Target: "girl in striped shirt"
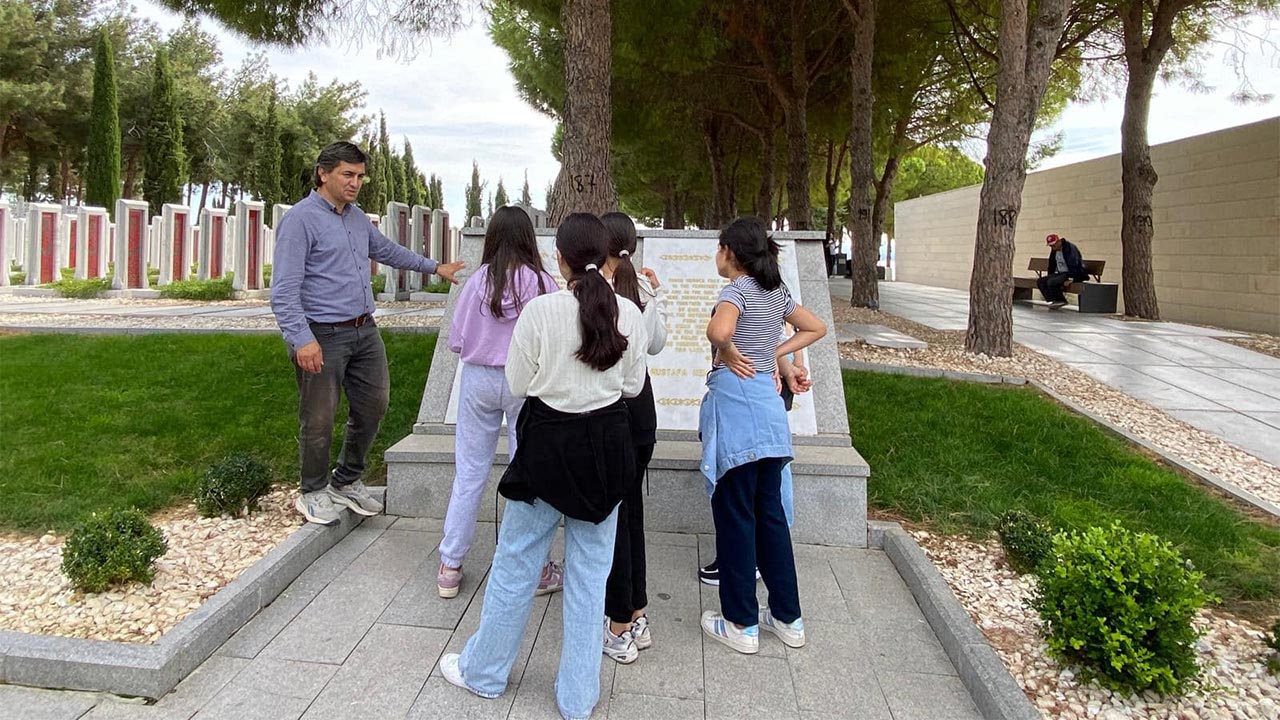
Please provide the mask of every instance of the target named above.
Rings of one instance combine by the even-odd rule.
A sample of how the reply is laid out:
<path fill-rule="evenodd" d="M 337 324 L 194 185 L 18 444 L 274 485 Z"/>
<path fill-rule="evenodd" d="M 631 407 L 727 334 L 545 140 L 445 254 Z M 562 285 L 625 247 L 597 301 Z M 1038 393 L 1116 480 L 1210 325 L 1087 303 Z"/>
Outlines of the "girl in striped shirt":
<path fill-rule="evenodd" d="M 779 358 L 806 348 L 824 336 L 827 328 L 817 317 L 796 303 L 782 282 L 777 260 L 778 246 L 767 235 L 762 220 L 742 217 L 720 233 L 716 262 L 719 274 L 730 281 L 718 298 L 706 334 L 713 347 L 713 363 L 700 413 L 703 454 L 701 468 L 707 483 L 715 523 L 721 612 L 706 611 L 701 622 L 705 634 L 742 653 L 758 653 L 759 627 L 774 633 L 789 647 L 802 647 L 805 641 L 791 541 L 781 497 L 782 470 L 792 457 L 791 437 L 784 404 L 774 384 Z M 755 570 L 757 566 L 769 593 L 769 606 L 760 608 L 755 597 Z M 779 338 L 784 320 L 797 331 L 780 345 Z"/>

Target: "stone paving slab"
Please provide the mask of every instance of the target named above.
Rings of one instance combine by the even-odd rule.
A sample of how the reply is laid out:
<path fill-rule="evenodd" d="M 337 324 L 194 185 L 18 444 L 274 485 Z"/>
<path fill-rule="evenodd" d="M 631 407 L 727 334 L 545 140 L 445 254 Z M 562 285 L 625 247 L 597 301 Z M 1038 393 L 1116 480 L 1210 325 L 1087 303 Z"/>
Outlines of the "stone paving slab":
<path fill-rule="evenodd" d="M 521 652 L 506 693 L 496 700 L 484 700 L 450 685 L 439 675 L 438 658 L 445 652 L 457 652 L 478 626 L 493 536 L 491 523 L 481 523 L 466 568 L 471 590 L 450 601 L 433 598 L 439 523 L 376 517 L 340 542 L 188 679 L 152 706 L 97 695 L 0 686 L 0 720 L 26 718 L 118 720 L 400 718 L 556 718 L 554 684 L 561 638 L 562 595 L 535 598 Z M 828 718 L 981 717 L 906 586 L 883 551 L 796 545 L 802 602 L 809 631 L 809 646 L 793 651 L 766 632 L 757 656 L 743 656 L 702 635 L 699 625 L 701 611 L 719 608 L 718 589 L 697 583 L 696 568 L 714 557 L 714 537 L 655 532 L 649 539 L 649 595 L 655 645 L 629 667 L 601 660 L 601 700 L 593 717 L 633 720 L 664 718 Z M 562 557 L 561 540 L 552 555 Z"/>

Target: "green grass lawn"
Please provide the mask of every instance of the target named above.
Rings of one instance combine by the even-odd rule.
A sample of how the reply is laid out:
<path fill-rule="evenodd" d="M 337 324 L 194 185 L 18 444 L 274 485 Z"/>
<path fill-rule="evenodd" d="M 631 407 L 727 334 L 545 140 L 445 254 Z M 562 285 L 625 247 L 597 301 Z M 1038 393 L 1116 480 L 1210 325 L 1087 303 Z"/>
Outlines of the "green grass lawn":
<path fill-rule="evenodd" d="M 1280 526 L 1257 521 L 1183 476 L 1137 453 L 1121 439 L 1030 389 L 860 372 L 843 373 L 853 443 L 873 468 L 867 494 L 873 507 L 944 532 L 984 536 L 994 528 L 995 519 L 1006 510 L 1022 509 L 1045 519 L 1058 529 L 1069 529 L 1120 522 L 1130 529 L 1154 533 L 1173 543 L 1206 574 L 1211 588 L 1235 611 L 1273 613 L 1280 590 Z"/>
<path fill-rule="evenodd" d="M 161 334 L 131 337 L 56 335 L 13 335 L 0 337 L 0 497 L 0 530 L 35 532 L 69 529 L 86 512 L 109 507 L 134 505 L 146 511 L 158 510 L 188 496 L 195 481 L 210 463 L 233 451 L 245 449 L 271 465 L 279 482 L 297 483 L 297 388 L 282 340 L 272 336 L 196 335 Z M 371 477 L 381 474 L 383 450 L 412 431 L 437 336 L 385 332 L 392 386 L 391 405 L 371 454 Z M 335 426 L 334 457 L 340 448 L 345 404 Z"/>

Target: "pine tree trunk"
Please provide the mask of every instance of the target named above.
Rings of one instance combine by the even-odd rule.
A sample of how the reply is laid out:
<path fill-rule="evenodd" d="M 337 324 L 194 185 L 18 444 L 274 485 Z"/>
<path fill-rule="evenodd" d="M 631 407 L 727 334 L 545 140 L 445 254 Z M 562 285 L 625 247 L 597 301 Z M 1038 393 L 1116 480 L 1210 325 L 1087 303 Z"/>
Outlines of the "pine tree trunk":
<path fill-rule="evenodd" d="M 127 199 L 131 199 L 135 198 L 135 188 L 138 170 L 137 153 L 135 150 L 128 157 L 126 161 L 123 185 L 121 197 Z"/>
<path fill-rule="evenodd" d="M 879 304 L 877 270 L 879 255 L 879 237 L 873 230 L 872 216 L 875 175 L 872 147 L 873 94 L 872 77 L 876 10 L 874 0 L 852 0 L 849 4 L 854 26 L 854 46 L 851 56 L 852 94 L 852 118 L 850 162 L 851 196 L 848 223 L 851 233 L 850 264 L 852 285 L 850 306 L 877 309 Z"/>
<path fill-rule="evenodd" d="M 893 188 L 899 168 L 899 159 L 895 156 L 891 156 L 886 159 L 885 168 L 880 180 L 875 184 L 875 197 L 872 215 L 872 235 L 879 239 L 883 234 Z"/>
<path fill-rule="evenodd" d="M 201 198 L 199 208 L 204 208 L 207 204 L 210 186 L 210 181 L 206 180 L 202 183 Z"/>
<path fill-rule="evenodd" d="M 669 186 L 665 202 L 663 224 L 663 229 L 683 229 L 685 225 L 685 213 L 682 194 L 675 187 L 674 181 Z"/>
<path fill-rule="evenodd" d="M 724 123 L 713 117 L 709 117 L 703 122 L 704 141 L 708 155 L 711 185 L 711 194 L 708 214 L 704 228 L 718 229 L 726 226 L 729 213 L 726 200 L 727 182 L 722 133 L 724 129 Z"/>
<path fill-rule="evenodd" d="M 1131 6 L 1125 27 L 1128 77 L 1121 131 L 1122 199 L 1122 283 L 1125 315 L 1157 321 L 1160 317 L 1154 281 L 1152 254 L 1154 231 L 1152 199 L 1158 176 L 1151 162 L 1148 140 L 1148 123 L 1151 99 L 1160 64 L 1167 49 L 1166 38 L 1170 38 L 1164 14 L 1156 18 L 1151 45 L 1144 48 L 1141 36 L 1143 7 Z"/>
<path fill-rule="evenodd" d="M 787 219 L 788 229 L 794 231 L 811 229 L 812 223 L 812 213 L 809 195 L 809 170 L 810 166 L 806 110 L 808 92 L 795 94 L 786 112 L 786 131 L 788 146 L 787 181 L 786 185 L 789 206 L 787 210 Z"/>
<path fill-rule="evenodd" d="M 761 148 L 760 165 L 761 175 L 754 206 L 754 213 L 768 223 L 772 215 L 773 186 L 775 181 L 776 149 L 775 133 L 772 129 L 768 128 L 760 135 Z"/>
<path fill-rule="evenodd" d="M 564 0 L 561 10 L 561 23 L 565 45 L 566 100 L 563 118 L 565 131 L 562 149 L 562 165 L 554 186 L 550 215 L 551 225 L 557 225 L 572 212 L 603 213 L 617 209 L 617 195 L 610 166 L 611 112 L 611 21 L 609 0 Z"/>
<path fill-rule="evenodd" d="M 997 79 L 997 100 L 989 131 L 984 180 L 980 197 L 973 268 L 970 283 L 970 305 L 965 347 L 969 352 L 1005 357 L 1012 354 L 1012 267 L 1016 226 L 1026 174 L 1025 162 L 1033 126 L 1047 83 L 1052 59 L 1063 30 L 1067 0 L 1040 0 L 1030 33 L 1027 12 L 1029 0 L 1002 0 L 999 48 L 1000 63 Z"/>

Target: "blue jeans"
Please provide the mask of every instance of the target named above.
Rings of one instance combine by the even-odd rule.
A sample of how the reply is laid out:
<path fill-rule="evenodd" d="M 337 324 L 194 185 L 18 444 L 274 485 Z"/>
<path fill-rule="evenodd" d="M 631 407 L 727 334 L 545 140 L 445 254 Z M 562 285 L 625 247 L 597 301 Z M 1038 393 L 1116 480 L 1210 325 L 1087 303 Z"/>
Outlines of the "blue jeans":
<path fill-rule="evenodd" d="M 467 686 L 482 696 L 495 697 L 503 693 L 519 650 L 543 564 L 562 514 L 545 502 L 506 502 L 498 543 L 485 592 L 479 629 L 466 643 L 458 665 Z M 612 564 L 618 508 L 599 524 L 565 518 L 566 565 L 564 575 L 562 647 L 556 687 L 558 709 L 565 718 L 588 718 L 598 700 L 606 580 Z"/>

